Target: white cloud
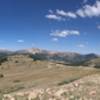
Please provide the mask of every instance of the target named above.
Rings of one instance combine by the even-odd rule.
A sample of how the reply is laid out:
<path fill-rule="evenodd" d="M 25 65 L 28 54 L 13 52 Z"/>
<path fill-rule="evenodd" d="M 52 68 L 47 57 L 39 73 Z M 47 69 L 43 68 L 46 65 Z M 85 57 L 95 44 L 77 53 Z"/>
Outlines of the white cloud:
<path fill-rule="evenodd" d="M 87 4 L 85 5 L 81 8 L 80 8 L 73 12 L 71 11 L 65 12 L 67 11 L 57 9 L 56 12 L 55 12 L 51 10 L 49 10 L 49 13 L 51 14 L 46 15 L 46 18 L 50 19 L 59 20 L 65 20 L 65 18 L 73 18 L 74 19 L 78 17 L 78 16 L 82 18 L 89 17 L 89 18 L 94 17 L 100 17 L 100 1 L 97 0 L 95 4 L 91 5 Z M 87 0 L 84 0 L 84 2 L 87 2 Z"/>
<path fill-rule="evenodd" d="M 23 43 L 25 41 L 23 40 L 17 40 L 18 43 Z"/>
<path fill-rule="evenodd" d="M 85 12 L 84 14 L 83 10 L 79 9 L 79 11 L 78 9 L 76 13 L 81 17 L 84 18 L 85 16 Z"/>
<path fill-rule="evenodd" d="M 100 29 L 100 25 L 98 25 L 97 28 Z"/>
<path fill-rule="evenodd" d="M 50 34 L 51 36 L 60 37 L 66 37 L 72 35 L 80 35 L 80 32 L 76 30 L 57 30 L 55 31 Z"/>
<path fill-rule="evenodd" d="M 100 15 L 100 1 L 96 1 L 96 3 L 95 4 L 91 6 L 92 5 L 87 5 L 83 6 L 83 8 L 77 10 L 76 13 L 81 17 L 99 17 Z"/>
<path fill-rule="evenodd" d="M 65 12 L 64 10 L 59 10 L 58 8 L 54 14 L 54 11 L 52 10 L 47 11 L 50 13 L 45 16 L 45 17 L 49 19 L 61 21 L 65 21 L 66 16 L 67 17 L 72 18 L 77 18 L 77 15 L 75 13 L 71 12 Z"/>
<path fill-rule="evenodd" d="M 54 14 L 47 14 L 49 15 L 44 16 L 49 19 L 56 20 L 60 21 L 64 19 L 60 16 L 58 16 Z"/>
<path fill-rule="evenodd" d="M 66 12 L 63 10 L 61 10 L 57 9 L 56 12 L 57 14 L 63 16 L 67 16 Z"/>
<path fill-rule="evenodd" d="M 86 46 L 84 44 L 81 44 L 77 45 L 77 47 L 84 48 Z"/>
<path fill-rule="evenodd" d="M 72 12 L 68 12 L 67 15 L 68 17 L 73 18 L 77 18 L 77 15 L 76 14 Z"/>
<path fill-rule="evenodd" d="M 71 12 L 66 12 L 63 10 L 61 10 L 57 9 L 56 11 L 56 15 L 57 14 L 61 16 L 72 18 L 77 18 L 77 15 L 75 13 Z"/>

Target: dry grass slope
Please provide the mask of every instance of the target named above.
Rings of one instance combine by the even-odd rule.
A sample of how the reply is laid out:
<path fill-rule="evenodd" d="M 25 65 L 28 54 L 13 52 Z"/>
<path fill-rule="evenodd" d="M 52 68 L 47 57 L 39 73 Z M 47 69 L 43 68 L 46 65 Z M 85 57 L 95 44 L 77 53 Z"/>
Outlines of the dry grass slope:
<path fill-rule="evenodd" d="M 91 75 L 78 80 L 73 82 L 66 85 L 61 86 L 57 86 L 49 88 L 43 89 L 44 88 L 39 88 L 35 89 L 33 88 L 26 91 L 22 91 L 10 94 L 8 94 L 4 95 L 4 99 L 2 100 L 100 100 L 100 89 L 99 91 L 100 85 L 100 75 L 98 74 L 94 74 L 96 75 Z"/>
<path fill-rule="evenodd" d="M 20 93 L 20 91 L 26 91 L 24 96 L 17 96 L 17 98 L 15 94 L 15 98 L 17 99 L 3 99 L 6 100 L 28 100 L 27 97 L 27 92 L 32 90 L 33 91 L 37 91 L 36 93 L 38 93 L 38 91 L 42 91 L 43 93 L 43 98 L 46 98 L 40 100 L 48 100 L 49 96 L 47 92 L 45 90 L 51 89 L 50 90 L 51 92 L 52 88 L 52 87 L 56 87 L 57 90 L 61 89 L 59 88 L 64 86 L 62 85 L 65 85 L 75 80 L 77 80 L 85 76 L 91 75 L 93 74 L 97 74 L 98 72 L 98 76 L 100 74 L 100 70 L 98 69 L 91 68 L 77 67 L 69 66 L 56 63 L 52 62 L 44 61 L 32 61 L 34 60 L 28 57 L 30 56 L 26 55 L 17 55 L 9 57 L 7 62 L 5 62 L 0 65 L 0 74 L 1 74 L 4 76 L 0 78 L 0 100 L 2 100 L 2 95 L 7 94 Z M 39 100 L 40 97 L 38 96 L 32 100 Z M 29 95 L 35 97 L 35 94 L 32 91 L 32 94 Z M 59 100 L 68 100 L 66 99 L 56 99 Z M 76 99 L 67 99 L 70 100 L 78 100 Z M 63 95 L 67 95 L 65 92 Z M 54 88 L 53 89 L 55 92 Z M 28 99 L 31 100 L 33 99 Z M 52 97 L 54 97 L 53 95 Z M 50 97 L 51 99 L 51 96 Z"/>

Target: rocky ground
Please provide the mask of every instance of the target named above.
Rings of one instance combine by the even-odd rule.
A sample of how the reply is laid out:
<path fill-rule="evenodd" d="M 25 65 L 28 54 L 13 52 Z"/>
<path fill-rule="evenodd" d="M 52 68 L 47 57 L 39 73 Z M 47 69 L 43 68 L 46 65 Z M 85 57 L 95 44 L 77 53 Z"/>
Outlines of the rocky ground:
<path fill-rule="evenodd" d="M 4 95 L 2 100 L 100 100 L 100 74 L 94 74 L 96 75 L 87 76 L 81 79 L 80 79 L 68 84 L 58 86 L 44 89 L 40 88 L 32 88 L 28 90 L 26 90 L 20 91 L 15 93 L 7 94 Z"/>

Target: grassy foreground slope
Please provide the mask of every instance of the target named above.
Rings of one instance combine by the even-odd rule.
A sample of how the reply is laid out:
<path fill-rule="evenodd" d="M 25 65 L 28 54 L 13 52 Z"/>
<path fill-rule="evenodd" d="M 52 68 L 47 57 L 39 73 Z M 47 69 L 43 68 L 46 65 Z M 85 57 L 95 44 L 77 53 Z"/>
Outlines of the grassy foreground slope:
<path fill-rule="evenodd" d="M 33 61 L 29 56 L 21 55 L 16 55 L 8 57 L 8 60 L 0 65 L 0 75 L 1 73 L 0 82 L 0 94 L 2 99 L 2 95 L 6 94 L 15 93 L 19 91 L 27 91 L 31 89 L 32 88 L 40 88 L 44 89 L 57 86 L 58 87 L 62 86 L 69 83 L 79 79 L 85 76 L 100 73 L 100 69 L 79 67 L 68 66 L 66 65 L 53 62 L 45 61 Z M 28 100 L 26 99 L 15 99 L 18 100 Z M 46 100 L 48 100 L 47 98 Z"/>
<path fill-rule="evenodd" d="M 100 89 L 99 91 L 100 85 L 100 75 L 98 74 L 94 74 L 96 75 L 90 75 L 78 80 L 68 84 L 61 86 L 57 86 L 49 88 L 49 87 L 45 89 L 41 88 L 32 88 L 26 91 L 14 92 L 16 93 L 8 94 L 4 95 L 3 100 L 100 100 Z"/>

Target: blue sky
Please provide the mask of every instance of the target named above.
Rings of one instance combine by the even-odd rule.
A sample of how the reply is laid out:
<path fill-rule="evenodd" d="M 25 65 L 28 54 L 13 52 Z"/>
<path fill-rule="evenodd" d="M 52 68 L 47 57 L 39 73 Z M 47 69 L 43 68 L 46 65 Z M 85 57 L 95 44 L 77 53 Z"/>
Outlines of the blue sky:
<path fill-rule="evenodd" d="M 70 51 L 82 53 L 96 53 L 100 54 L 100 26 L 100 0 L 0 0 L 0 48 L 12 49 L 16 50 L 19 49 L 30 48 L 34 47 L 39 48 L 51 50 L 64 51 Z"/>

